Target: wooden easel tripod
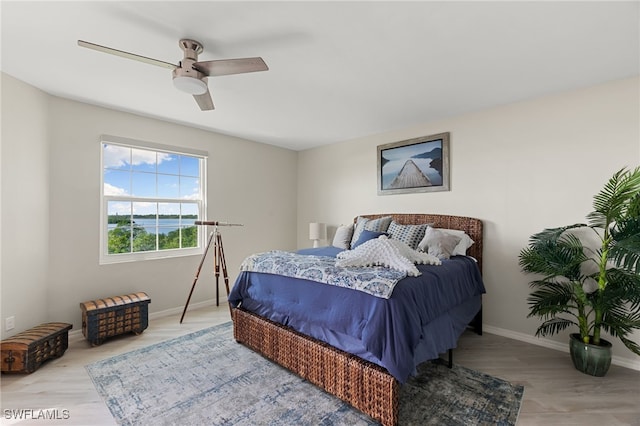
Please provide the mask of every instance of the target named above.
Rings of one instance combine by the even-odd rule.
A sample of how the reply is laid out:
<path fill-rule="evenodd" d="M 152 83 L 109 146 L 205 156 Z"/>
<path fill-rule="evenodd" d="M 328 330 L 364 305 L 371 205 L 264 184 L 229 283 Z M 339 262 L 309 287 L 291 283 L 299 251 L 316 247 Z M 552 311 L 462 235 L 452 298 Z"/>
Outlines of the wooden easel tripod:
<path fill-rule="evenodd" d="M 232 224 L 224 222 L 212 221 L 194 221 L 195 225 L 209 225 L 213 226 L 213 230 L 209 235 L 207 244 L 201 260 L 197 269 L 195 277 L 185 305 L 180 321 L 182 323 L 191 298 L 210 247 L 213 243 L 214 248 L 213 253 L 213 259 L 216 284 L 216 306 L 219 306 L 219 286 L 220 268 L 222 271 L 227 296 L 229 296 L 229 281 L 221 234 L 218 228 L 220 226 L 243 226 L 240 224 Z M 231 313 L 231 306 L 229 306 L 230 311 Z"/>

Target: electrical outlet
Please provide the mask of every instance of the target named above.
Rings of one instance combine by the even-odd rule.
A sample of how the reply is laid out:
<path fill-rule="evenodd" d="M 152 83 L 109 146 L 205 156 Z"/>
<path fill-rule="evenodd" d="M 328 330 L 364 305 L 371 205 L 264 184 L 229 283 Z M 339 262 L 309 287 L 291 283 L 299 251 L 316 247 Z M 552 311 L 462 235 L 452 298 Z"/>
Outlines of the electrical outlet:
<path fill-rule="evenodd" d="M 15 327 L 15 318 L 14 316 L 10 316 L 5 319 L 5 328 L 7 332 Z"/>

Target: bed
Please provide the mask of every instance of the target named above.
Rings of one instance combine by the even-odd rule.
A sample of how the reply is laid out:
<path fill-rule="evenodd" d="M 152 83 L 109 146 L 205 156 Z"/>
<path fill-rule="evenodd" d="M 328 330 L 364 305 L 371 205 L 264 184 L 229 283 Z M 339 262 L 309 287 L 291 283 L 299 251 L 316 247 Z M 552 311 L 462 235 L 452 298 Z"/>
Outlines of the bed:
<path fill-rule="evenodd" d="M 482 334 L 481 299 L 485 291 L 481 276 L 482 266 L 482 221 L 475 218 L 456 216 L 424 214 L 375 214 L 358 216 L 372 221 L 390 216 L 396 225 L 430 224 L 434 228 L 464 231 L 475 242 L 466 251 L 466 256 L 453 256 L 438 266 L 417 264 L 421 277 L 407 277 L 398 281 L 388 300 L 348 288 L 336 287 L 304 279 L 256 272 L 241 272 L 229 297 L 234 327 L 234 339 L 345 401 L 385 425 L 395 425 L 397 421 L 399 388 L 419 363 L 435 358 L 455 347 L 459 337 L 469 325 Z M 338 251 L 334 250 L 321 254 L 331 256 Z M 314 255 L 315 251 L 302 251 L 303 254 Z M 419 284 L 428 277 L 430 284 Z"/>

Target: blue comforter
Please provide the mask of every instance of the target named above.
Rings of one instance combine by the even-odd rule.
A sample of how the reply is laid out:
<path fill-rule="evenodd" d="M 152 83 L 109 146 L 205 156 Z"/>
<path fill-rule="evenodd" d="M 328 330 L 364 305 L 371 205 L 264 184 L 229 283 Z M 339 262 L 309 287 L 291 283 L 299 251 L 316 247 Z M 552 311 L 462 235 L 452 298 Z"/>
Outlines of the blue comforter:
<path fill-rule="evenodd" d="M 254 272 L 242 272 L 238 277 L 229 297 L 230 304 L 235 307 L 241 304 L 244 309 L 289 327 L 382 366 L 401 382 L 405 382 L 419 363 L 433 358 L 455 346 L 459 336 L 480 308 L 481 296 L 485 291 L 478 267 L 473 259 L 465 256 L 455 256 L 439 265 L 416 265 L 423 275 L 416 277 L 405 277 L 396 286 L 390 299 L 384 299 L 354 290 L 301 279 Z M 339 250 L 324 249 L 323 255 L 335 255 Z M 301 253 L 320 254 L 317 249 Z"/>

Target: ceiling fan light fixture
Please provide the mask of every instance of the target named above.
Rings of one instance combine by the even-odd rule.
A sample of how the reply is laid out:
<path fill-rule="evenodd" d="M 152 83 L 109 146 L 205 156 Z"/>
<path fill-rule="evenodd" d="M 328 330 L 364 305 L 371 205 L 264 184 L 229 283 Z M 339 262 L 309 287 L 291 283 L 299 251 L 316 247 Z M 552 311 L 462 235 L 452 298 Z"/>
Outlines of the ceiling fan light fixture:
<path fill-rule="evenodd" d="M 193 77 L 181 76 L 177 76 L 173 78 L 173 83 L 176 88 L 184 92 L 194 95 L 200 95 L 206 93 L 208 89 L 207 84 L 203 81 L 199 79 Z"/>

